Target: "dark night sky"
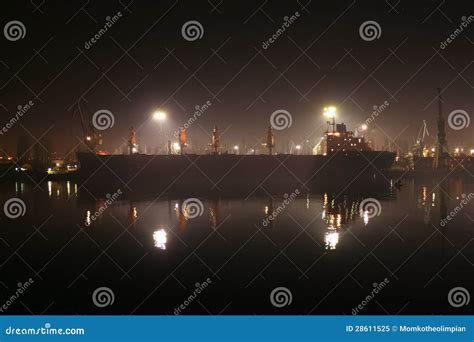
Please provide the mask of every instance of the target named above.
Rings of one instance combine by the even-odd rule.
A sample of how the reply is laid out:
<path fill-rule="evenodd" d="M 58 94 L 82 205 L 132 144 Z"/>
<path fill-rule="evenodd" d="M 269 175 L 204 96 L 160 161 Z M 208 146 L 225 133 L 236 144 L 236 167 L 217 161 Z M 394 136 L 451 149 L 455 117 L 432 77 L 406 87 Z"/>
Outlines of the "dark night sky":
<path fill-rule="evenodd" d="M 35 105 L 16 125 L 0 138 L 1 149 L 15 154 L 18 136 L 31 134 L 39 138 L 47 129 L 53 150 L 63 154 L 75 146 L 81 134 L 79 122 L 68 109 L 82 94 L 93 112 L 103 108 L 113 111 L 116 126 L 104 132 L 105 148 L 112 151 L 127 137 L 129 126 L 139 127 L 140 144 L 157 145 L 158 124 L 150 120 L 151 113 L 159 106 L 169 114 L 168 129 L 173 130 L 188 120 L 195 106 L 211 100 L 212 106 L 187 130 L 191 145 L 208 141 L 205 133 L 215 124 L 226 131 L 222 138 L 223 143 L 241 144 L 243 138 L 249 146 L 265 135 L 271 113 L 278 109 L 288 110 L 294 119 L 291 128 L 276 132 L 277 143 L 292 140 L 299 144 L 304 138 L 317 139 L 326 127 L 321 112 L 324 105 L 333 104 L 339 107 L 339 118 L 351 128 L 369 118 L 373 106 L 389 101 L 389 107 L 371 125 L 377 145 L 383 144 L 386 136 L 412 142 L 424 118 L 428 120 L 430 132 L 435 136 L 436 88 L 442 87 L 445 118 L 452 110 L 461 109 L 474 114 L 473 88 L 474 84 L 474 21 L 445 49 L 440 51 L 440 44 L 461 25 L 461 17 L 474 14 L 472 1 L 317 1 L 168 1 L 44 1 L 17 0 L 2 3 L 0 14 L 2 28 L 10 20 L 20 20 L 26 27 L 26 38 L 12 42 L 0 36 L 0 127 L 9 121 L 18 105 L 33 100 Z M 447 128 L 449 147 L 464 142 L 467 148 L 474 147 L 474 121 L 469 127 L 458 132 Z M 198 20 L 204 28 L 203 38 L 190 42 L 181 36 L 181 25 L 190 20 Z M 368 20 L 376 20 L 382 28 L 381 38 L 365 42 L 359 35 L 359 25 Z M 301 16 L 267 50 L 262 49 L 262 44 L 280 28 L 286 17 L 297 11 Z M 106 19 L 119 11 L 124 15 L 87 51 L 84 46 L 106 23 Z"/>

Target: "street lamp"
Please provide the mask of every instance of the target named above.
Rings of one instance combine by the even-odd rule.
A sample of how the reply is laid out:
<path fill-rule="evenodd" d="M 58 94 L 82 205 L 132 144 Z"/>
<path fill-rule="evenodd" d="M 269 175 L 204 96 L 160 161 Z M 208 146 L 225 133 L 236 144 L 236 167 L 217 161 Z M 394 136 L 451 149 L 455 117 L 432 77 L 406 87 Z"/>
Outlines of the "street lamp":
<path fill-rule="evenodd" d="M 159 154 L 162 149 L 164 144 L 163 137 L 163 124 L 166 120 L 167 116 L 166 112 L 165 112 L 161 110 L 158 110 L 153 113 L 152 117 L 155 121 L 159 122 L 159 129 L 160 133 L 158 136 L 158 144 L 159 148 L 157 152 Z"/>
<path fill-rule="evenodd" d="M 335 130 L 335 118 L 337 111 L 336 107 L 332 106 L 327 106 L 329 107 L 324 107 L 323 112 L 324 116 L 325 116 L 329 119 L 331 119 L 331 121 L 327 121 L 328 125 L 332 125 L 333 129 L 333 134 Z"/>
<path fill-rule="evenodd" d="M 237 145 L 235 145 L 234 148 L 236 154 L 238 154 L 239 148 L 239 146 Z"/>
<path fill-rule="evenodd" d="M 296 145 L 295 147 L 297 151 L 297 154 L 299 154 L 299 152 L 301 149 L 301 145 Z"/>
<path fill-rule="evenodd" d="M 178 142 L 174 142 L 173 144 L 173 148 L 176 154 L 181 150 L 181 147 L 179 143 Z"/>
<path fill-rule="evenodd" d="M 166 113 L 163 111 L 156 111 L 155 113 L 154 111 L 153 118 L 158 121 L 162 121 L 166 120 Z"/>

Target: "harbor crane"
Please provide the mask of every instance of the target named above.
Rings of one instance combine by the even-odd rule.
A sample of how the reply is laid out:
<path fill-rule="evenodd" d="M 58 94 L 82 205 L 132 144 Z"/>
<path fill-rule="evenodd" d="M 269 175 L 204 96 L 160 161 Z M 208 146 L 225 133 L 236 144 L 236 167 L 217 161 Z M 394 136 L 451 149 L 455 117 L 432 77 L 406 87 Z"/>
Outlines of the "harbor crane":
<path fill-rule="evenodd" d="M 423 120 L 421 127 L 420 127 L 419 131 L 414 148 L 414 155 L 418 156 L 419 157 L 423 157 L 423 152 L 425 148 L 425 141 L 427 136 L 429 136 L 429 132 L 427 128 L 427 125 L 426 120 Z"/>

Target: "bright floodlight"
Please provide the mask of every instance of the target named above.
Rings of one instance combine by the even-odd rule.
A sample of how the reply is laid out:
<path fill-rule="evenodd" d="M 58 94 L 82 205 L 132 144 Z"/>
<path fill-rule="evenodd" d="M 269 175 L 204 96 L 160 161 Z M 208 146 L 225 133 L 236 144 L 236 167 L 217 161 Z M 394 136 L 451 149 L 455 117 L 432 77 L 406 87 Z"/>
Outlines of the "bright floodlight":
<path fill-rule="evenodd" d="M 301 149 L 301 145 L 296 145 L 296 149 L 299 150 Z"/>
<path fill-rule="evenodd" d="M 332 106 L 328 106 L 330 107 L 324 107 L 324 109 L 323 113 L 326 117 L 330 118 L 334 118 L 336 115 L 337 110 L 336 107 Z"/>
<path fill-rule="evenodd" d="M 363 124 L 362 123 L 361 128 L 363 131 L 367 130 L 368 127 L 367 124 Z"/>
<path fill-rule="evenodd" d="M 234 150 L 238 150 L 239 148 L 239 146 L 235 145 L 234 148 Z"/>
<path fill-rule="evenodd" d="M 158 121 L 164 121 L 166 118 L 166 113 L 162 111 L 157 111 L 153 114 L 153 118 Z"/>
<path fill-rule="evenodd" d="M 181 148 L 179 143 L 178 142 L 174 142 L 173 145 L 173 147 L 175 151 L 179 151 Z"/>

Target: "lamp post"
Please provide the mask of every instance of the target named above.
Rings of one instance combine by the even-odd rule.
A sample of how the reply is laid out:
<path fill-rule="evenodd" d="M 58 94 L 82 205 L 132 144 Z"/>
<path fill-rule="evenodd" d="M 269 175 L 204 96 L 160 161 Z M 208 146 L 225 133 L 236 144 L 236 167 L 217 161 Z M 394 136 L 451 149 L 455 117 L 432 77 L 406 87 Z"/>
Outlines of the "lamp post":
<path fill-rule="evenodd" d="M 158 138 L 158 143 L 160 147 L 158 154 L 161 151 L 164 143 L 164 141 L 162 138 L 163 132 L 163 123 L 166 121 L 167 117 L 167 113 L 161 110 L 158 110 L 154 112 L 152 116 L 153 120 L 159 122 L 160 131 L 160 135 Z M 162 141 L 162 139 L 163 140 L 163 144 Z"/>
<path fill-rule="evenodd" d="M 157 110 L 159 111 L 155 111 L 153 115 L 153 119 L 157 121 L 161 122 L 165 121 L 167 116 L 165 112 L 163 111 Z"/>
<path fill-rule="evenodd" d="M 332 131 L 334 134 L 335 130 L 335 118 L 337 111 L 336 107 L 332 106 L 327 106 L 329 107 L 324 107 L 323 113 L 325 117 L 326 117 L 331 120 L 329 121 L 328 119 L 327 123 L 329 125 L 327 126 L 332 125 Z"/>

